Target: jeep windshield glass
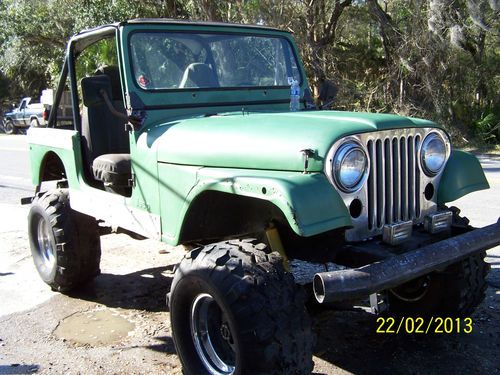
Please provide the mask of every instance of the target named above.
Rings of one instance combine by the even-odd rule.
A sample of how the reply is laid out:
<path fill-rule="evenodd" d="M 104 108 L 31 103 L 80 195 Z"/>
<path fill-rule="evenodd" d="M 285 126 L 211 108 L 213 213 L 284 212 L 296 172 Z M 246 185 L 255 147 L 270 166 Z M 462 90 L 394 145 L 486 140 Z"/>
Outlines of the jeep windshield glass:
<path fill-rule="evenodd" d="M 277 87 L 289 86 L 289 80 L 292 78 L 300 82 L 301 78 L 294 53 L 288 40 L 284 38 L 267 36 L 224 34 L 152 32 L 136 32 L 130 36 L 130 50 L 134 76 L 138 86 L 146 90 L 172 90 L 200 88 Z"/>

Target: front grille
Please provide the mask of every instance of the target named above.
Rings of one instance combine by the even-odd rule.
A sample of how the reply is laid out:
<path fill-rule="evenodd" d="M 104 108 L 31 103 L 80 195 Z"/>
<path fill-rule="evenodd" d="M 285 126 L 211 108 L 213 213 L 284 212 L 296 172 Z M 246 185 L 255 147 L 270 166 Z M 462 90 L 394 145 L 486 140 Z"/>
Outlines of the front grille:
<path fill-rule="evenodd" d="M 418 152 L 421 139 L 421 134 L 401 134 L 403 135 L 388 136 L 381 138 L 369 139 L 366 144 L 370 161 L 370 170 L 367 185 L 368 231 L 380 230 L 386 224 L 402 221 L 420 219 L 421 215 L 420 198 L 420 170 L 418 164 Z"/>
<path fill-rule="evenodd" d="M 415 127 L 383 130 L 352 135 L 343 138 L 334 143 L 327 155 L 328 163 L 325 164 L 325 173 L 332 185 L 336 186 L 332 167 L 335 154 L 344 143 L 354 142 L 362 146 L 367 154 L 369 161 L 368 177 L 358 190 L 351 192 L 346 192 L 336 188 L 348 209 L 354 203 L 362 206 L 362 211 L 351 213 L 352 227 L 345 232 L 346 240 L 354 242 L 374 237 L 382 234 L 384 225 L 405 221 L 411 221 L 415 224 L 422 224 L 426 216 L 437 211 L 437 192 L 444 167 L 437 175 L 427 176 L 422 170 L 419 159 L 419 150 L 425 137 L 432 132 L 438 133 L 446 142 L 446 159 L 450 154 L 451 148 L 446 133 L 440 129 Z"/>

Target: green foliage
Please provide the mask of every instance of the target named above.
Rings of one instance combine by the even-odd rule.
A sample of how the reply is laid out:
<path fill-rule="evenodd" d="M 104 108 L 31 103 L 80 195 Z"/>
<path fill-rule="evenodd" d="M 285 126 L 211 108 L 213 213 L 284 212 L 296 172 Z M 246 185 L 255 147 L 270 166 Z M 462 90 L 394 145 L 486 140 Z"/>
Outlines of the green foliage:
<path fill-rule="evenodd" d="M 117 58 L 117 48 L 114 39 L 104 39 L 87 48 L 81 53 L 77 60 L 76 67 L 76 75 L 78 80 L 87 76 L 93 75 L 98 68 L 107 65 L 118 65 Z"/>
<path fill-rule="evenodd" d="M 500 144 L 500 106 L 496 106 L 498 107 L 488 109 L 482 114 L 481 118 L 473 123 L 474 130 L 479 139 L 486 143 L 493 144 Z"/>
<path fill-rule="evenodd" d="M 41 90 L 49 86 L 54 87 L 58 80 L 67 41 L 73 35 L 82 30 L 109 23 L 140 17 L 162 17 L 185 16 L 182 6 L 175 1 L 163 1 L 149 0 L 141 1 L 119 0 L 32 0 L 28 1 L 10 0 L 2 0 L 0 4 L 0 71 L 10 79 L 12 84 L 9 96 L 14 97 L 29 95 L 36 97 L 40 95 Z"/>
<path fill-rule="evenodd" d="M 0 102 L 17 100 L 22 95 L 38 96 L 41 89 L 52 86 L 57 82 L 67 41 L 75 32 L 103 24 L 139 17 L 167 17 L 228 22 L 265 24 L 294 32 L 311 84 L 317 93 L 322 78 L 333 80 L 339 90 L 334 106 L 340 109 L 366 111 L 391 111 L 406 115 L 430 118 L 441 123 L 460 137 L 475 137 L 488 142 L 499 142 L 498 131 L 500 76 L 498 72 L 500 57 L 498 46 L 499 22 L 497 3 L 486 0 L 463 1 L 437 0 L 319 0 L 144 0 L 140 1 L 120 0 L 0 0 Z M 92 72 L 112 51 L 110 45 L 91 50 L 88 57 L 82 55 L 78 75 L 82 76 Z"/>

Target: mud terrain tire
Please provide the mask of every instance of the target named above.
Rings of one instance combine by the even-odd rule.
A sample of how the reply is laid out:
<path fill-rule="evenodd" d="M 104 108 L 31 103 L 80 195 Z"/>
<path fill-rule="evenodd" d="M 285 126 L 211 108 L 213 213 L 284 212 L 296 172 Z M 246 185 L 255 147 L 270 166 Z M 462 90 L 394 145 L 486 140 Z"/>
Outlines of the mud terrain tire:
<path fill-rule="evenodd" d="M 485 252 L 483 251 L 474 254 L 463 260 L 451 265 L 441 272 L 436 272 L 426 276 L 427 290 L 422 297 L 413 301 L 403 300 L 397 296 L 401 296 L 404 286 L 408 287 L 409 283 L 394 289 L 388 293 L 389 299 L 389 308 L 391 313 L 395 313 L 399 315 L 414 316 L 469 316 L 484 299 L 487 286 L 486 280 L 485 280 L 490 268 L 489 264 L 484 261 Z"/>
<path fill-rule="evenodd" d="M 182 261 L 176 271 L 168 298 L 175 346 L 186 374 L 309 374 L 313 369 L 312 354 L 313 339 L 310 320 L 304 306 L 305 295 L 296 286 L 292 276 L 284 271 L 281 258 L 274 254 L 266 254 L 266 245 L 247 240 L 237 240 L 217 243 L 192 250 Z M 200 333 L 208 332 L 210 338 L 204 341 Z M 211 315 L 202 315 L 203 311 L 212 311 Z"/>
<path fill-rule="evenodd" d="M 56 189 L 48 192 L 33 201 L 28 218 L 28 229 L 31 252 L 36 267 L 42 279 L 54 290 L 65 292 L 82 285 L 100 273 L 99 267 L 101 254 L 100 242 L 97 221 L 93 218 L 72 210 L 69 203 L 68 189 Z"/>

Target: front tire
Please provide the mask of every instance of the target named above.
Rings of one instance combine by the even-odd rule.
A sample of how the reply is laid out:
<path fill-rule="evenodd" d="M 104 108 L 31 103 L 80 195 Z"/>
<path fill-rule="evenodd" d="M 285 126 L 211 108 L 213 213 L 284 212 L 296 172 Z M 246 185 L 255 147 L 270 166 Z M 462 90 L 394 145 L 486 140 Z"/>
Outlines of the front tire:
<path fill-rule="evenodd" d="M 281 258 L 273 254 L 265 254 L 265 245 L 244 241 L 227 241 L 192 250 L 178 266 L 168 297 L 174 342 L 185 373 L 190 374 L 304 374 L 312 371 L 312 336 L 309 317 L 292 276 L 284 271 Z"/>
<path fill-rule="evenodd" d="M 441 272 L 435 272 L 388 291 L 389 311 L 398 315 L 409 316 L 453 316 L 464 317 L 469 316 L 484 299 L 487 286 L 485 279 L 491 267 L 484 260 L 486 252 L 482 251 L 474 254 L 463 260 L 451 265 Z"/>
<path fill-rule="evenodd" d="M 30 127 L 40 127 L 40 125 L 37 119 L 35 118 L 31 120 L 30 123 Z"/>
<path fill-rule="evenodd" d="M 42 279 L 46 283 L 54 290 L 66 292 L 84 284 L 100 273 L 99 265 L 101 253 L 99 232 L 96 219 L 72 210 L 69 204 L 68 189 L 57 189 L 48 192 L 33 201 L 28 218 L 28 230 L 31 252 L 37 270 Z"/>

